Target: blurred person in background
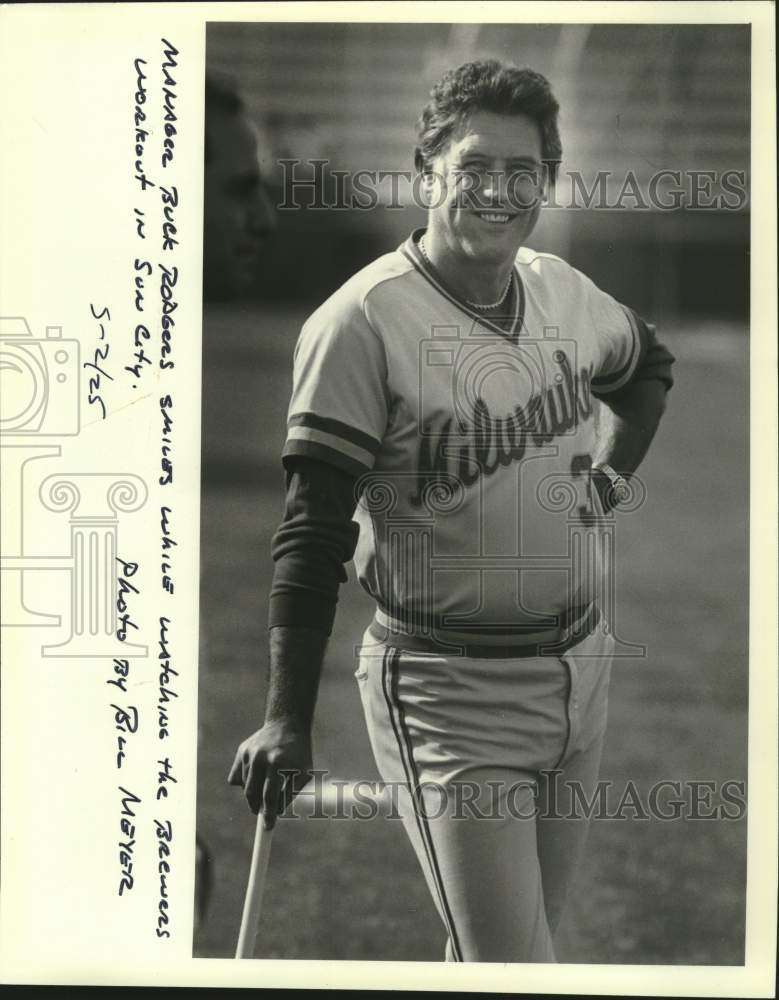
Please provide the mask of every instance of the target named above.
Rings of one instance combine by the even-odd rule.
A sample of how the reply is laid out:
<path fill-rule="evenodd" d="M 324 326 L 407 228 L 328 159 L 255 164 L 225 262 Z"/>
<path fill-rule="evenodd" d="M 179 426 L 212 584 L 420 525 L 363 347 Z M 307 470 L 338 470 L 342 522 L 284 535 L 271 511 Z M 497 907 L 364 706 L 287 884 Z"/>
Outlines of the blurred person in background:
<path fill-rule="evenodd" d="M 267 240 L 276 227 L 275 215 L 261 172 L 257 132 L 247 117 L 244 101 L 228 81 L 210 71 L 206 76 L 205 93 L 204 247 L 204 297 L 206 302 L 227 301 L 245 293 L 256 279 Z"/>
<path fill-rule="evenodd" d="M 399 791 L 401 815 L 447 933 L 446 958 L 455 961 L 555 962 L 553 940 L 590 820 L 565 799 L 564 782 L 590 799 L 598 778 L 615 641 L 599 603 L 607 588 L 606 565 L 586 559 L 561 571 L 567 514 L 541 504 L 543 483 L 565 480 L 575 488 L 581 529 L 599 535 L 612 510 L 633 493 L 629 481 L 647 452 L 665 407 L 673 358 L 657 339 L 653 328 L 561 259 L 526 247 L 561 157 L 557 102 L 544 76 L 488 60 L 447 72 L 433 90 L 419 122 L 416 160 L 428 206 L 427 227 L 353 276 L 308 319 L 298 341 L 284 461 L 287 480 L 286 514 L 272 544 L 275 568 L 269 608 L 270 680 L 263 727 L 239 745 L 227 780 L 243 789 L 250 807 L 270 827 L 312 771 L 311 729 L 321 669 L 346 562 L 354 556 L 358 578 L 378 606 L 364 637 L 356 673 L 374 755 L 383 780 Z M 444 573 L 418 561 L 427 540 L 410 533 L 434 511 L 431 546 Z M 536 555 L 524 577 L 517 547 L 518 517 Z M 391 517 L 411 527 L 399 557 Z"/>
<path fill-rule="evenodd" d="M 260 170 L 260 152 L 256 130 L 247 117 L 245 105 L 230 79 L 209 71 L 205 81 L 203 284 L 203 295 L 205 304 L 234 300 L 249 292 L 258 275 L 267 241 L 276 227 L 276 217 Z M 204 919 L 213 883 L 213 859 L 205 839 L 196 834 L 195 912 L 198 925 Z M 201 627 L 201 669 L 207 669 L 207 639 L 204 618 Z M 204 320 L 204 337 L 208 331 Z"/>

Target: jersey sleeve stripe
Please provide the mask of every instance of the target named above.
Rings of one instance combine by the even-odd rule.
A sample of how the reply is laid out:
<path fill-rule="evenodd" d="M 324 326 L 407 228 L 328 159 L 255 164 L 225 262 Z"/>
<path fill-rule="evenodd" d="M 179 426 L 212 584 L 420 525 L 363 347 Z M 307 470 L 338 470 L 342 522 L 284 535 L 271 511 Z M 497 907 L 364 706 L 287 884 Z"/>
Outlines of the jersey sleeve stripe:
<path fill-rule="evenodd" d="M 615 372 L 593 377 L 591 382 L 593 390 L 599 393 L 606 393 L 618 390 L 628 383 L 635 372 L 646 349 L 647 336 L 646 331 L 641 329 L 643 325 L 631 310 L 623 306 L 623 310 L 628 321 L 631 337 L 631 347 L 628 361 L 619 369 Z"/>
<path fill-rule="evenodd" d="M 372 456 L 376 455 L 382 443 L 370 435 L 336 419 L 321 416 L 312 412 L 296 413 L 288 419 L 288 428 L 299 427 L 319 431 L 353 445 Z"/>
<path fill-rule="evenodd" d="M 315 431 L 309 431 L 303 428 L 293 428 L 288 435 L 282 454 L 282 459 L 294 455 L 312 458 L 328 463 L 349 473 L 358 476 L 372 470 L 375 461 L 372 455 L 343 441 Z"/>

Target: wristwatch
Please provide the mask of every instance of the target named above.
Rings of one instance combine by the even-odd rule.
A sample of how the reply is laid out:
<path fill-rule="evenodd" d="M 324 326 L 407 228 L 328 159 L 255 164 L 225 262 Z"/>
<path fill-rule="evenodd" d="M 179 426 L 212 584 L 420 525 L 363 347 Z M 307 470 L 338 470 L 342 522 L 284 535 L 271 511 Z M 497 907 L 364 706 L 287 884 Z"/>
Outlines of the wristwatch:
<path fill-rule="evenodd" d="M 591 468 L 591 473 L 602 504 L 606 513 L 617 507 L 620 503 L 630 499 L 632 495 L 632 490 L 626 478 L 617 472 L 610 465 L 603 463 L 596 463 Z"/>

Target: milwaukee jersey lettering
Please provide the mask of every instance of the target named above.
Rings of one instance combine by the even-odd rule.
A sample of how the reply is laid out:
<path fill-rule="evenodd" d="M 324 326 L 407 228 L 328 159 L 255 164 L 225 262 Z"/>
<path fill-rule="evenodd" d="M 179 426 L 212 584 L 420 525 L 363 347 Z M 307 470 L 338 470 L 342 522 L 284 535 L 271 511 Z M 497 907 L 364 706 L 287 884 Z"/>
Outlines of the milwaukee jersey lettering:
<path fill-rule="evenodd" d="M 444 628 L 488 639 L 536 631 L 556 624 L 560 615 L 594 601 L 607 569 L 598 540 L 602 532 L 589 491 L 589 469 L 596 440 L 597 396 L 618 391 L 633 379 L 660 378 L 670 386 L 671 355 L 656 341 L 653 329 L 559 258 L 522 248 L 517 256 L 504 316 L 487 319 L 449 289 L 419 251 L 417 231 L 396 251 L 375 261 L 343 285 L 304 325 L 295 352 L 294 379 L 284 456 L 303 455 L 331 463 L 360 477 L 360 499 L 355 517 L 361 530 L 354 561 L 361 584 L 390 616 L 415 629 Z"/>

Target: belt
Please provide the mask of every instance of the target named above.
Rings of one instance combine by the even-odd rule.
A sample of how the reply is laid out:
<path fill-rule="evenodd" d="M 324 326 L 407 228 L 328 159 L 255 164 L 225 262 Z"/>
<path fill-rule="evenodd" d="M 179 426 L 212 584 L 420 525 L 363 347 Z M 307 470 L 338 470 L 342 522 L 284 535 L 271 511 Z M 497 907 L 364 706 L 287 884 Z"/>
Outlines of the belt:
<path fill-rule="evenodd" d="M 568 610 L 560 615 L 560 624 L 554 628 L 520 636 L 507 633 L 497 636 L 495 642 L 473 642 L 468 635 L 445 628 L 434 628 L 431 632 L 409 631 L 400 620 L 391 616 L 379 607 L 368 629 L 373 640 L 401 650 L 450 656 L 459 656 L 478 659 L 495 658 L 503 659 L 554 656 L 559 656 L 591 634 L 601 619 L 600 610 L 594 602 L 588 606 Z"/>

